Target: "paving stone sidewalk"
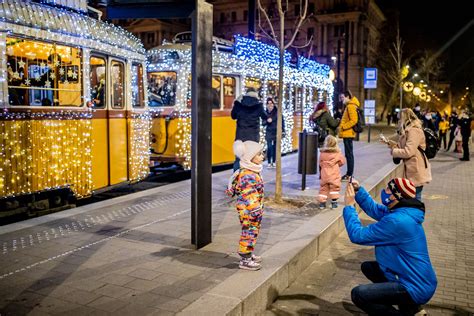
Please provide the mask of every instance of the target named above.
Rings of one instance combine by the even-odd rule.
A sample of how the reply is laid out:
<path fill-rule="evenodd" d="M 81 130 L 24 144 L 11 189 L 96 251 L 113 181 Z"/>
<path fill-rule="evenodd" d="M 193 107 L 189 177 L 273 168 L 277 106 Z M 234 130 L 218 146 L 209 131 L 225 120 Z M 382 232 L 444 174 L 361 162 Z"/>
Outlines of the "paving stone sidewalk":
<path fill-rule="evenodd" d="M 455 154 L 440 152 L 432 162 L 433 181 L 424 190 L 424 199 L 427 211 L 424 225 L 429 245 L 430 255 L 438 277 L 438 287 L 435 295 L 425 308 L 430 315 L 474 315 L 474 209 L 472 200 L 474 177 L 474 162 L 460 162 Z M 276 315 L 358 315 L 362 312 L 351 303 L 350 292 L 354 286 L 370 282 L 360 273 L 360 263 L 374 258 L 373 247 L 364 247 L 351 244 L 344 230 L 338 237 L 287 290 L 283 292 L 275 303 L 265 312 L 265 316 Z M 371 221 L 368 216 L 362 217 L 367 225 Z"/>
<path fill-rule="evenodd" d="M 172 315 L 182 310 L 205 293 L 238 271 L 236 250 L 240 227 L 233 207 L 223 195 L 231 171 L 213 174 L 213 243 L 197 252 L 190 244 L 190 180 L 102 202 L 97 206 L 89 205 L 17 224 L 0 227 L 0 315 L 142 315 Z M 257 248 L 258 254 L 266 251 L 304 224 L 308 215 L 281 213 L 268 210 L 262 225 L 262 232 Z M 355 154 L 360 163 L 357 173 L 362 180 L 384 166 L 389 155 L 384 145 L 361 143 L 355 143 Z M 300 178 L 296 173 L 297 155 L 290 155 L 284 158 L 283 166 L 285 171 L 285 195 L 313 199 L 317 194 L 318 176 L 308 176 L 308 190 L 302 193 L 294 183 Z M 273 170 L 264 170 L 264 178 L 267 183 L 267 192 L 271 194 L 274 179 Z M 316 211 L 308 216 L 318 216 Z M 369 157 L 378 159 L 370 161 Z"/>

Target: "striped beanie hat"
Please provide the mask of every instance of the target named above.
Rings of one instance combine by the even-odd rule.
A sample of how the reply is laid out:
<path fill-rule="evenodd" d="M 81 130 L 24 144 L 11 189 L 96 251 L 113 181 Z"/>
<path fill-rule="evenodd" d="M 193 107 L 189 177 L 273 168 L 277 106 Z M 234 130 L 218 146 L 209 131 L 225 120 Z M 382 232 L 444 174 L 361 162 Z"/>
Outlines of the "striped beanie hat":
<path fill-rule="evenodd" d="M 391 191 L 394 196 L 397 200 L 401 200 L 403 198 L 409 199 L 411 198 L 415 198 L 416 194 L 416 188 L 414 184 L 409 180 L 404 178 L 395 178 L 391 180 L 390 180 L 388 184 L 388 187 Z"/>

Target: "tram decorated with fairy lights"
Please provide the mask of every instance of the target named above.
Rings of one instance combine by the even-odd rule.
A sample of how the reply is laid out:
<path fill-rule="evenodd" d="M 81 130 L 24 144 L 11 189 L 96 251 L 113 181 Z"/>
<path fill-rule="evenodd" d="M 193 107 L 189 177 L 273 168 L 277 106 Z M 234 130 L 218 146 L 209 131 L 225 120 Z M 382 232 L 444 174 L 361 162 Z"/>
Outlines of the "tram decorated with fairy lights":
<path fill-rule="evenodd" d="M 173 43 L 162 45 L 146 53 L 141 42 L 128 32 L 92 17 L 86 0 L 3 0 L 0 4 L 0 218 L 26 212 L 31 216 L 70 207 L 70 197 L 81 198 L 122 183 L 141 181 L 149 174 L 150 163 L 165 166 L 173 164 L 188 168 L 190 163 L 191 129 L 191 49 L 189 34 L 179 34 Z M 250 87 L 257 89 L 262 100 L 278 96 L 278 50 L 270 45 L 237 36 L 232 42 L 214 38 L 212 88 L 212 164 L 217 165 L 234 161 L 232 150 L 236 125 L 230 116 L 233 101 Z M 331 108 L 333 88 L 329 75 L 329 66 L 301 57 L 293 64 L 291 54 L 285 54 L 283 108 L 286 130 L 282 145 L 283 153 L 296 150 L 298 133 L 309 124 L 303 118 L 309 116 L 314 101 L 326 101 Z"/>
<path fill-rule="evenodd" d="M 172 43 L 162 45 L 148 52 L 149 63 L 147 68 L 149 92 L 149 107 L 152 120 L 151 134 L 152 142 L 152 151 L 151 160 L 160 163 L 178 163 L 185 167 L 189 166 L 191 154 L 191 46 L 189 33 L 181 33 L 176 36 Z M 276 47 L 236 35 L 233 42 L 215 38 L 212 60 L 212 165 L 231 163 L 235 158 L 231 148 L 235 137 L 236 124 L 230 115 L 234 99 L 245 92 L 247 88 L 252 87 L 258 91 L 262 101 L 270 97 L 277 99 L 278 87 L 279 52 Z M 312 104 L 316 101 L 325 101 L 332 109 L 333 84 L 329 77 L 330 67 L 300 56 L 294 65 L 291 61 L 292 57 L 290 53 L 285 54 L 283 108 L 286 132 L 282 142 L 282 151 L 286 153 L 298 149 L 298 132 L 309 127 L 307 118 L 313 109 Z M 264 144 L 263 127 L 261 137 Z"/>
<path fill-rule="evenodd" d="M 147 103 L 146 56 L 142 43 L 128 32 L 89 16 L 86 0 L 40 0 L 3 0 L 0 4 L 0 85 L 0 218 L 21 211 L 34 212 L 66 208 L 69 193 L 79 198 L 88 196 L 94 191 L 125 182 L 139 181 L 149 174 L 149 142 L 150 120 Z"/>

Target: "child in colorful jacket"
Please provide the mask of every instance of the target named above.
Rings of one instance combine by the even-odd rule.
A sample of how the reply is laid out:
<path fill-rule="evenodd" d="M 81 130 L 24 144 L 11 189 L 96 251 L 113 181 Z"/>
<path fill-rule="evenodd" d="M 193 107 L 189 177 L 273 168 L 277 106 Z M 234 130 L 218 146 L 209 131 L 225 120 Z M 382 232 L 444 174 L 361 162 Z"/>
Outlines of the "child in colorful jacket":
<path fill-rule="evenodd" d="M 345 159 L 341 152 L 336 138 L 329 134 L 325 139 L 323 147 L 321 148 L 320 161 L 321 178 L 320 183 L 320 188 L 318 198 L 320 209 L 325 209 L 327 200 L 329 195 L 333 209 L 338 207 L 339 190 L 341 189 L 341 180 L 340 167 L 345 164 Z"/>
<path fill-rule="evenodd" d="M 260 270 L 261 257 L 254 255 L 254 249 L 260 229 L 263 211 L 264 184 L 261 176 L 262 164 L 264 158 L 262 150 L 263 146 L 256 142 L 252 141 L 247 141 L 243 142 L 238 139 L 234 144 L 234 153 L 240 160 L 240 169 L 234 172 L 230 179 L 226 193 L 232 197 L 236 196 L 236 207 L 242 228 L 239 244 L 239 249 L 240 261 L 239 268 L 247 270 Z"/>

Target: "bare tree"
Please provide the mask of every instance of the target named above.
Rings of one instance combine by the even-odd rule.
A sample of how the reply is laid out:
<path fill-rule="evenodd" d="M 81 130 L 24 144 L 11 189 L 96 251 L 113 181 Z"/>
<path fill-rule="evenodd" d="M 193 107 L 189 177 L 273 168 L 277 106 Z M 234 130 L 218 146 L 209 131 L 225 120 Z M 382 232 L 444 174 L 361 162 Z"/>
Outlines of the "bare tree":
<path fill-rule="evenodd" d="M 275 203 L 282 203 L 282 190 L 281 167 L 281 149 L 282 127 L 283 95 L 284 59 L 285 50 L 292 46 L 301 27 L 307 17 L 308 0 L 300 0 L 300 12 L 294 23 L 292 30 L 292 36 L 288 39 L 285 38 L 285 16 L 289 7 L 289 0 L 276 0 L 275 6 L 278 14 L 278 19 L 277 23 L 273 24 L 271 19 L 274 11 L 272 7 L 266 9 L 262 3 L 262 0 L 257 0 L 258 6 L 260 13 L 258 22 L 260 30 L 263 36 L 271 40 L 279 49 L 279 77 L 278 100 L 277 140 L 276 141 L 276 174 L 275 197 Z M 307 45 L 313 40 L 310 38 Z M 286 2 L 284 6 L 282 2 Z M 262 23 L 262 16 L 264 21 Z"/>
<path fill-rule="evenodd" d="M 396 35 L 389 48 L 389 54 L 384 56 L 380 56 L 379 61 L 379 66 L 383 73 L 383 79 L 388 87 L 388 97 L 385 103 L 381 115 L 382 119 L 389 104 L 393 104 L 397 99 L 398 94 L 400 108 L 403 108 L 403 97 L 402 82 L 406 75 L 406 70 L 405 66 L 408 60 L 403 58 L 403 48 L 404 44 L 399 32 L 399 28 L 397 24 Z M 382 49 L 380 51 L 385 53 L 387 51 Z"/>
<path fill-rule="evenodd" d="M 418 59 L 416 63 L 418 67 L 420 76 L 425 79 L 428 83 L 437 80 L 441 72 L 443 65 L 438 59 L 434 58 L 433 59 L 434 53 L 427 50 L 425 50 L 422 55 Z"/>

